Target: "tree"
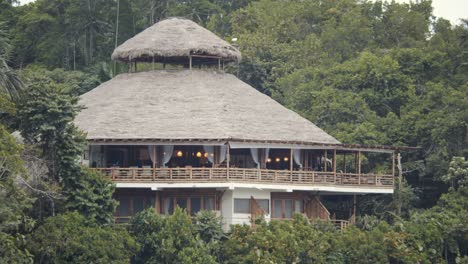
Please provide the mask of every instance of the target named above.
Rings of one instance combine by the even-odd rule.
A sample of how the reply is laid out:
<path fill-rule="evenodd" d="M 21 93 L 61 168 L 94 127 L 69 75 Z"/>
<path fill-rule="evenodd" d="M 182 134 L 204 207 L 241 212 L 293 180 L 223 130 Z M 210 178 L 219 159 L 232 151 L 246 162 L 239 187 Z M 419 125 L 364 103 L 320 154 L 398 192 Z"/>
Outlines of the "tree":
<path fill-rule="evenodd" d="M 0 93 L 4 93 L 8 95 L 10 100 L 16 100 L 19 98 L 19 94 L 23 87 L 23 83 L 21 81 L 18 77 L 15 71 L 9 67 L 8 62 L 11 48 L 7 33 L 6 28 L 4 23 L 0 23 L 0 89 Z"/>
<path fill-rule="evenodd" d="M 215 257 L 210 255 L 208 248 L 196 233 L 190 217 L 184 210 L 177 208 L 173 215 L 162 218 L 155 214 L 154 210 L 148 209 L 138 214 L 132 221 L 132 232 L 135 236 L 137 241 L 142 245 L 141 250 L 136 256 L 135 260 L 147 263 L 215 263 Z"/>
<path fill-rule="evenodd" d="M 50 217 L 28 237 L 28 248 L 35 256 L 36 263 L 129 263 L 131 257 L 138 249 L 138 245 L 132 237 L 127 233 L 123 227 L 116 226 L 112 227 L 104 227 L 91 223 L 83 216 L 76 212 L 71 212 Z"/>
<path fill-rule="evenodd" d="M 31 230 L 34 225 L 35 221 L 29 217 L 28 212 L 31 207 L 33 201 L 21 187 L 17 183 L 17 178 L 25 177 L 24 172 L 23 163 L 20 157 L 21 147 L 17 144 L 15 140 L 1 124 L 0 126 L 0 220 L 0 262 L 11 263 L 30 263 L 31 255 L 28 251 L 23 249 L 26 242 L 22 234 Z"/>
<path fill-rule="evenodd" d="M 82 168 L 79 164 L 78 160 L 84 151 L 86 140 L 84 135 L 72 122 L 80 108 L 77 104 L 78 98 L 69 87 L 53 82 L 47 82 L 49 79 L 38 79 L 29 86 L 24 99 L 19 106 L 18 114 L 20 121 L 20 127 L 23 137 L 31 144 L 39 146 L 42 152 L 40 156 L 46 161 L 49 175 L 48 181 L 50 186 L 59 185 L 65 195 L 65 209 L 77 210 L 91 220 L 95 220 L 102 224 L 110 224 L 113 220 L 113 213 L 117 204 L 113 197 L 115 185 L 98 173 Z M 55 214 L 55 203 L 53 199 L 51 214 Z"/>

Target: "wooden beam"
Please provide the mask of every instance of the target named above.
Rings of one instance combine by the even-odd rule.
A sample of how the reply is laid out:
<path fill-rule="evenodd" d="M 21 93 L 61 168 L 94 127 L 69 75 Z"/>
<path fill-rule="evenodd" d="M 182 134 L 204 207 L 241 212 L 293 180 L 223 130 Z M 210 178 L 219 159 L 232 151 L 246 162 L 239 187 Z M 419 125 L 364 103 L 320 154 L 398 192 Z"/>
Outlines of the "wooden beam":
<path fill-rule="evenodd" d="M 357 161 L 358 165 L 357 167 L 358 175 L 358 180 L 360 185 L 361 183 L 361 151 L 358 151 L 357 156 Z"/>
<path fill-rule="evenodd" d="M 290 148 L 290 179 L 292 182 L 293 178 L 293 150 L 294 149 Z"/>
<path fill-rule="evenodd" d="M 343 164 L 344 168 L 343 169 L 345 174 L 347 172 L 346 167 L 346 154 L 347 153 L 343 152 Z"/>
<path fill-rule="evenodd" d="M 161 213 L 160 204 L 160 196 L 158 191 L 156 191 L 155 194 L 155 210 L 157 214 L 160 214 Z"/>
<path fill-rule="evenodd" d="M 153 167 L 152 175 L 153 181 L 155 180 L 156 172 L 155 167 L 156 169 L 156 161 L 157 157 L 156 156 L 156 147 L 154 144 L 152 147 L 153 157 L 153 161 L 152 159 L 153 164 L 152 168 Z"/>
<path fill-rule="evenodd" d="M 325 161 L 324 168 L 324 172 L 327 172 L 327 164 L 328 166 L 327 161 L 327 150 L 325 150 L 324 157 Z"/>
<path fill-rule="evenodd" d="M 227 180 L 229 180 L 229 176 L 230 162 L 230 149 L 229 144 L 227 144 L 226 151 L 227 151 L 226 155 L 227 163 Z"/>
<path fill-rule="evenodd" d="M 191 72 L 192 68 L 192 55 L 189 55 L 189 69 Z"/>
<path fill-rule="evenodd" d="M 337 159 L 336 156 L 337 152 L 336 154 L 336 149 L 334 149 L 333 154 L 333 165 L 332 163 L 333 167 L 334 181 L 336 184 L 336 166 L 337 168 L 336 163 Z"/>

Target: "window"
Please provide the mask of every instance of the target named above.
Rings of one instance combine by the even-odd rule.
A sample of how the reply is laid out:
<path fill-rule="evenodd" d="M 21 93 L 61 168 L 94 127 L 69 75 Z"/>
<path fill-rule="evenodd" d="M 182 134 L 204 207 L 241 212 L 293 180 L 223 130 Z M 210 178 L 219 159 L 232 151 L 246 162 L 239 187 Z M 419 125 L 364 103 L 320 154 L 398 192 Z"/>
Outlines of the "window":
<path fill-rule="evenodd" d="M 123 196 L 117 197 L 118 202 L 119 200 L 119 205 L 117 208 L 116 212 L 116 216 L 126 217 L 135 215 L 139 212 L 143 211 L 146 208 L 155 208 L 155 198 L 152 194 L 151 196 Z"/>
<path fill-rule="evenodd" d="M 288 199 L 274 199 L 273 202 L 273 218 L 292 218 L 295 212 L 296 213 L 302 213 L 302 200 Z"/>
<path fill-rule="evenodd" d="M 134 197 L 133 200 L 133 210 L 134 214 L 135 214 L 144 210 L 144 198 L 142 197 Z"/>
<path fill-rule="evenodd" d="M 177 205 L 177 206 L 181 208 L 182 209 L 187 209 L 187 198 L 178 198 L 176 199 Z"/>
<path fill-rule="evenodd" d="M 273 199 L 273 218 L 282 218 L 282 200 L 275 199 L 274 201 Z"/>
<path fill-rule="evenodd" d="M 256 199 L 257 204 L 263 209 L 266 214 L 269 214 L 269 200 L 267 199 Z"/>
<path fill-rule="evenodd" d="M 214 198 L 212 197 L 204 197 L 204 210 L 214 210 L 214 203 L 215 205 L 214 201 Z"/>
<path fill-rule="evenodd" d="M 191 210 L 190 210 L 192 215 L 194 215 L 200 211 L 201 209 L 201 198 L 199 197 L 192 197 L 191 200 L 190 204 L 191 206 Z"/>
<path fill-rule="evenodd" d="M 234 199 L 234 213 L 244 213 L 248 214 L 251 213 L 250 208 L 250 199 Z M 269 200 L 267 199 L 255 199 L 255 200 L 260 207 L 264 210 L 266 214 L 269 214 Z"/>
<path fill-rule="evenodd" d="M 125 197 L 122 197 L 122 199 L 120 199 L 118 208 L 117 209 L 118 215 L 121 216 L 130 216 L 129 199 Z"/>
<path fill-rule="evenodd" d="M 250 199 L 234 199 L 234 212 L 237 213 L 246 213 L 246 214 L 250 213 Z"/>
<path fill-rule="evenodd" d="M 182 209 L 186 209 L 189 214 L 194 215 L 202 210 L 215 210 L 215 200 L 214 196 L 207 196 L 200 195 L 196 196 L 174 196 L 164 197 L 161 201 L 161 214 L 172 214 L 176 206 L 180 207 Z"/>
<path fill-rule="evenodd" d="M 287 199 L 289 200 L 284 200 L 285 207 L 283 208 L 285 208 L 284 213 L 284 217 L 287 218 L 292 218 L 293 214 L 293 200 L 291 200 Z"/>
<path fill-rule="evenodd" d="M 173 201 L 173 199 L 171 198 L 165 198 L 163 201 L 163 213 L 166 214 L 172 214 L 174 210 Z"/>

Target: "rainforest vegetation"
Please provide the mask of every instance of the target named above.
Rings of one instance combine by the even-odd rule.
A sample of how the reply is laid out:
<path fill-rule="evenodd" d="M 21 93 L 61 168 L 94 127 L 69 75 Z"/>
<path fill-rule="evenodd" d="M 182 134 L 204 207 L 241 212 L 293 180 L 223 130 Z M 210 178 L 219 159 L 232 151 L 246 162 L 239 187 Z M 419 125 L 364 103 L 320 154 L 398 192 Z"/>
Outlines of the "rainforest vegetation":
<path fill-rule="evenodd" d="M 311 0 L 40 0 L 20 6 L 17 0 L 0 0 L 0 263 L 468 263 L 468 134 L 468 20 L 461 20 L 456 24 L 433 15 L 431 0 L 420 0 L 405 4 L 391 1 L 343 0 L 323 1 Z M 163 218 L 150 209 L 139 213 L 127 226 L 113 224 L 113 213 L 118 203 L 113 198 L 114 186 L 108 179 L 79 165 L 77 160 L 86 145 L 85 136 L 72 122 L 81 108 L 78 101 L 79 96 L 127 69 L 125 65 L 115 64 L 109 58 L 115 47 L 154 23 L 171 16 L 187 17 L 202 25 L 238 47 L 243 55 L 243 62 L 228 69 L 247 83 L 313 122 L 344 143 L 413 146 L 420 149 L 402 153 L 403 182 L 393 195 L 359 196 L 357 223 L 342 232 L 323 222 L 311 222 L 297 214 L 293 221 L 259 221 L 254 229 L 247 226 L 233 226 L 229 233 L 222 232 L 220 219 L 210 212 L 203 212 L 192 218 L 181 210 Z"/>

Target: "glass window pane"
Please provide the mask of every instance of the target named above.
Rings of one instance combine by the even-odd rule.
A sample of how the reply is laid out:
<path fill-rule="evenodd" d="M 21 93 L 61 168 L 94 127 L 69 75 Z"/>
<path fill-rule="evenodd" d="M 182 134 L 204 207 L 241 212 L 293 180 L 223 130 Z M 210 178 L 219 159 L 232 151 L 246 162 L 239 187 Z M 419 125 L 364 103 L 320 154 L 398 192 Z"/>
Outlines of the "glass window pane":
<path fill-rule="evenodd" d="M 293 214 L 293 200 L 284 200 L 285 202 L 285 218 L 292 218 Z"/>
<path fill-rule="evenodd" d="M 303 212 L 302 207 L 303 209 L 302 204 L 302 200 L 295 200 L 295 213 L 301 213 Z"/>
<path fill-rule="evenodd" d="M 269 214 L 269 200 L 267 199 L 258 199 L 256 200 L 259 206 L 263 209 L 266 214 Z"/>
<path fill-rule="evenodd" d="M 234 199 L 234 212 L 237 213 L 250 213 L 250 199 Z"/>
<path fill-rule="evenodd" d="M 135 214 L 144 210 L 144 198 L 142 197 L 134 197 L 133 200 L 133 214 Z"/>
<path fill-rule="evenodd" d="M 199 197 L 192 197 L 191 200 L 191 214 L 193 215 L 200 211 L 201 209 L 201 198 Z"/>
<path fill-rule="evenodd" d="M 204 200 L 204 210 L 214 210 L 214 198 L 212 197 L 205 197 Z"/>
<path fill-rule="evenodd" d="M 129 199 L 126 197 L 120 197 L 119 200 L 119 204 L 117 209 L 118 215 L 119 216 L 129 216 Z"/>
<path fill-rule="evenodd" d="M 153 197 L 149 198 L 147 198 L 146 201 L 145 207 L 148 208 L 155 208 L 155 198 Z"/>
<path fill-rule="evenodd" d="M 273 200 L 273 204 L 274 208 L 273 218 L 282 218 L 282 200 Z"/>
<path fill-rule="evenodd" d="M 174 207 L 173 205 L 173 201 L 172 197 L 168 197 L 170 198 L 165 198 L 164 201 L 163 210 L 163 214 L 172 214 L 173 212 Z"/>
<path fill-rule="evenodd" d="M 177 206 L 181 208 L 182 209 L 186 209 L 187 207 L 187 198 L 177 198 Z"/>

